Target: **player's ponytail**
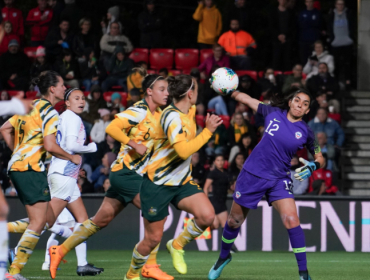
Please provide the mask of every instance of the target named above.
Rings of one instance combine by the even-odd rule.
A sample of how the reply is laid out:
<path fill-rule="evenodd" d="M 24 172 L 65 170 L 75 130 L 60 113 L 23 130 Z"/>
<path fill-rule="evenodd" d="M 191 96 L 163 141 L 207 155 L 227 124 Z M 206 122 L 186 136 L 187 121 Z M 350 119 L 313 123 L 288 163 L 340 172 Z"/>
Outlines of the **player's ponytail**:
<path fill-rule="evenodd" d="M 50 71 L 45 71 L 41 72 L 39 76 L 35 78 L 32 79 L 31 83 L 34 87 L 35 90 L 40 92 L 41 95 L 46 96 L 49 94 L 49 90 L 51 86 L 57 86 L 58 82 L 58 77 L 62 77 L 57 72 L 49 70 Z"/>
<path fill-rule="evenodd" d="M 189 75 L 179 75 L 177 76 L 171 76 L 167 77 L 168 85 L 168 91 L 171 97 L 172 97 L 177 101 L 178 101 L 185 97 L 187 93 L 195 88 L 195 83 L 193 77 Z"/>
<path fill-rule="evenodd" d="M 293 100 L 295 96 L 296 96 L 300 93 L 303 93 L 307 95 L 310 99 L 310 103 L 311 105 L 312 97 L 309 91 L 305 89 L 300 88 L 297 90 L 295 90 L 289 94 L 285 96 L 281 96 L 280 94 L 273 94 L 270 100 L 270 105 L 273 107 L 277 107 L 283 110 L 288 110 L 289 108 L 289 101 Z"/>
<path fill-rule="evenodd" d="M 162 76 L 156 74 L 152 74 L 150 75 L 142 75 L 146 77 L 144 79 L 142 82 L 142 87 L 145 97 L 147 94 L 147 90 L 149 89 L 153 89 L 154 86 L 156 82 L 161 80 L 165 80 L 166 79 Z M 142 68 L 145 72 L 145 74 L 146 74 L 146 70 Z M 144 73 L 142 70 L 139 70 L 143 72 L 140 73 Z"/>

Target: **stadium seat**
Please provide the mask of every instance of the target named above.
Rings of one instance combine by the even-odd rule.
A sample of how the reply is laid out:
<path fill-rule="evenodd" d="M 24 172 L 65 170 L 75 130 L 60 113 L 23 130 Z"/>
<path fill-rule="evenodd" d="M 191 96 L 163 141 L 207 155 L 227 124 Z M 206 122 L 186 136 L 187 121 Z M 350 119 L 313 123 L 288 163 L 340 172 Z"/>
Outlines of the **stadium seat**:
<path fill-rule="evenodd" d="M 257 77 L 258 79 L 257 75 L 258 75 L 256 71 L 242 70 L 238 70 L 236 71 L 235 71 L 238 76 L 240 77 L 245 75 L 249 75 L 250 77 L 256 81 L 257 81 Z"/>
<path fill-rule="evenodd" d="M 203 63 L 204 60 L 210 56 L 213 55 L 213 50 L 211 49 L 203 49 L 201 50 L 200 51 L 200 63 Z"/>
<path fill-rule="evenodd" d="M 223 121 L 224 126 L 225 124 L 226 130 L 230 125 L 230 116 L 226 115 L 221 115 L 219 116 Z"/>
<path fill-rule="evenodd" d="M 152 69 L 148 69 L 147 72 L 149 74 L 156 74 L 157 72 L 157 71 Z"/>
<path fill-rule="evenodd" d="M 104 92 L 103 95 L 104 100 L 107 102 L 111 102 L 111 95 L 115 92 L 113 91 L 107 91 L 109 92 Z"/>
<path fill-rule="evenodd" d="M 197 125 L 198 125 L 203 128 L 205 127 L 205 119 L 203 115 L 196 115 L 196 121 Z"/>
<path fill-rule="evenodd" d="M 307 74 L 306 73 L 302 73 L 302 78 L 305 80 L 307 78 Z"/>
<path fill-rule="evenodd" d="M 88 96 L 90 93 L 90 91 L 85 91 L 83 92 L 85 97 L 89 97 Z"/>
<path fill-rule="evenodd" d="M 27 91 L 26 94 L 26 98 L 28 99 L 32 99 L 30 100 L 36 99 L 36 96 L 38 92 L 36 91 Z"/>
<path fill-rule="evenodd" d="M 169 75 L 176 76 L 182 74 L 182 71 L 180 70 L 172 69 L 170 70 L 169 71 Z"/>
<path fill-rule="evenodd" d="M 259 71 L 258 74 L 258 78 L 263 78 L 264 74 L 264 71 Z"/>
<path fill-rule="evenodd" d="M 277 75 L 281 75 L 284 73 L 281 71 L 274 71 L 274 75 L 277 76 Z"/>
<path fill-rule="evenodd" d="M 60 115 L 64 110 L 65 112 L 65 103 L 63 100 L 59 102 L 54 106 L 54 108 Z"/>
<path fill-rule="evenodd" d="M 224 163 L 223 169 L 227 170 L 229 165 L 227 160 L 225 160 Z"/>
<path fill-rule="evenodd" d="M 293 71 L 286 71 L 282 73 L 285 75 L 289 75 L 293 74 Z"/>
<path fill-rule="evenodd" d="M 174 57 L 173 59 L 173 49 L 151 49 L 149 58 L 150 62 L 150 68 L 153 69 L 158 70 L 162 68 L 172 69 Z"/>
<path fill-rule="evenodd" d="M 190 71 L 193 68 L 197 67 L 199 63 L 199 50 L 197 49 L 176 49 L 175 52 L 175 59 L 176 69 L 183 70 L 187 71 L 186 70 Z"/>
<path fill-rule="evenodd" d="M 117 85 L 113 86 L 110 88 L 113 90 L 119 91 L 122 91 L 123 89 L 121 86 Z"/>
<path fill-rule="evenodd" d="M 7 91 L 9 96 L 12 97 L 20 95 L 20 96 L 24 97 L 24 91 L 10 90 Z"/>
<path fill-rule="evenodd" d="M 24 49 L 24 53 L 30 58 L 36 58 L 36 53 L 37 47 L 25 47 Z"/>
<path fill-rule="evenodd" d="M 136 62 L 143 61 L 147 63 L 148 63 L 149 57 L 149 50 L 145 48 L 135 48 L 131 53 L 129 57 L 130 58 Z"/>
<path fill-rule="evenodd" d="M 264 72 L 266 71 L 259 71 L 258 73 L 258 77 L 261 78 L 265 77 L 264 76 Z M 281 75 L 284 73 L 281 71 L 274 71 L 274 75 L 277 76 L 277 75 Z"/>

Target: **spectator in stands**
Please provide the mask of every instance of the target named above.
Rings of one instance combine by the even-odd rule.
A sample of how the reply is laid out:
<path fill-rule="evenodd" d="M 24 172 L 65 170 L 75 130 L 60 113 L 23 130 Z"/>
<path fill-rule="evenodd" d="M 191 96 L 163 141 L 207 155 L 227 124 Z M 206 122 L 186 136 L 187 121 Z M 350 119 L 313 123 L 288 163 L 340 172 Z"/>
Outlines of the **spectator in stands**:
<path fill-rule="evenodd" d="M 221 14 L 215 5 L 213 0 L 202 0 L 198 2 L 198 7 L 193 15 L 193 19 L 199 22 L 198 35 L 197 41 L 200 49 L 212 48 L 212 45 L 216 43 L 217 39 L 221 32 L 222 28 L 222 23 Z"/>
<path fill-rule="evenodd" d="M 30 61 L 26 54 L 20 50 L 19 42 L 16 40 L 11 40 L 9 43 L 7 52 L 0 56 L 0 63 L 2 70 L 0 73 L 0 77 L 4 88 L 14 90 L 20 90 L 27 91 L 28 87 L 30 66 Z"/>
<path fill-rule="evenodd" d="M 112 152 L 107 152 L 102 159 L 102 164 L 95 169 L 91 177 L 92 178 L 95 190 L 97 190 L 103 186 L 105 179 L 109 178 L 110 168 L 111 165 L 116 158 L 116 155 Z"/>
<path fill-rule="evenodd" d="M 329 68 L 329 73 L 334 76 L 334 60 L 333 56 L 328 53 L 328 51 L 326 51 L 325 52 L 323 43 L 320 41 L 316 41 L 314 45 L 314 51 L 312 52 L 312 56 L 309 57 L 305 66 L 304 67 L 303 72 L 308 75 L 307 76 L 307 80 L 308 79 L 314 75 L 318 74 L 318 67 L 321 62 L 322 62 L 326 63 Z"/>
<path fill-rule="evenodd" d="M 51 22 L 51 26 L 57 26 L 60 22 L 60 16 L 64 9 L 64 2 L 56 0 L 48 0 L 48 4 L 49 6 L 53 11 L 53 16 Z"/>
<path fill-rule="evenodd" d="M 229 56 L 225 55 L 224 50 L 221 45 L 220 45 L 216 43 L 212 46 L 213 56 L 212 55 L 206 58 L 198 67 L 199 71 L 200 71 L 201 79 L 206 79 L 210 77 L 212 73 L 212 68 L 213 70 L 216 65 L 218 67 L 216 68 L 223 67 L 230 67 L 230 61 Z"/>
<path fill-rule="evenodd" d="M 127 108 L 130 107 L 136 103 L 136 102 L 140 101 L 141 97 L 141 94 L 139 90 L 140 89 L 134 88 L 129 91 L 130 100 L 127 101 Z"/>
<path fill-rule="evenodd" d="M 218 154 L 224 154 L 226 151 L 228 141 L 228 137 L 227 130 L 224 124 L 220 124 L 222 125 L 218 126 L 212 137 L 207 144 L 207 146 L 205 150 L 208 157 L 209 156 L 214 156 Z"/>
<path fill-rule="evenodd" d="M 12 23 L 9 21 L 5 21 L 4 24 L 4 35 L 0 43 L 0 55 L 1 55 L 7 52 L 9 43 L 12 40 L 17 40 L 19 43 L 20 41 L 19 37 L 17 34 L 13 34 L 12 29 Z"/>
<path fill-rule="evenodd" d="M 288 94 L 291 90 L 300 88 L 304 88 L 306 84 L 306 80 L 303 78 L 302 74 L 303 68 L 302 70 L 302 65 L 298 64 L 297 64 L 292 68 L 293 74 L 289 75 L 285 80 L 282 88 L 282 92 L 284 95 Z"/>
<path fill-rule="evenodd" d="M 314 93 L 314 91 L 312 94 L 316 94 L 316 98 L 313 100 L 312 101 L 310 108 L 309 115 L 309 119 L 311 119 L 315 118 L 316 115 L 319 108 L 327 108 L 328 106 L 328 102 L 326 92 L 320 90 Z"/>
<path fill-rule="evenodd" d="M 333 176 L 332 172 L 324 167 L 317 170 L 313 172 L 312 176 L 310 176 L 309 181 L 310 182 L 308 195 L 341 195 L 341 192 L 339 191 L 337 186 L 333 185 L 332 181 L 333 177 Z"/>
<path fill-rule="evenodd" d="M 80 31 L 74 37 L 72 47 L 73 52 L 77 58 L 81 58 L 86 55 L 86 50 L 91 49 L 93 50 L 96 55 L 98 52 L 98 46 L 97 42 L 98 40 L 97 38 L 91 29 L 91 20 L 88 18 L 82 18 L 79 23 Z"/>
<path fill-rule="evenodd" d="M 102 51 L 101 55 L 101 59 L 102 59 L 107 70 L 110 68 L 110 61 L 114 53 L 115 49 L 119 46 L 123 48 L 125 52 L 126 53 L 130 53 L 133 49 L 133 47 L 130 40 L 125 36 L 121 34 L 121 28 L 119 23 L 114 21 L 111 25 L 110 29 L 110 33 L 106 34 L 103 35 L 100 41 L 100 47 Z"/>
<path fill-rule="evenodd" d="M 107 108 L 107 104 L 103 97 L 103 94 L 101 89 L 99 85 L 95 85 L 91 87 L 89 96 L 86 100 L 86 104 L 83 113 L 80 115 L 82 119 L 86 129 L 87 134 L 90 134 L 92 127 L 95 122 L 96 121 L 100 119 L 99 109 Z"/>
<path fill-rule="evenodd" d="M 318 74 L 313 76 L 309 79 L 307 81 L 307 88 L 314 94 L 318 92 L 318 91 L 322 91 L 326 93 L 329 99 L 335 97 L 336 93 L 338 93 L 339 89 L 339 84 L 336 78 L 335 78 L 328 72 L 328 68 L 327 64 L 322 62 L 323 63 L 319 63 L 318 69 Z"/>
<path fill-rule="evenodd" d="M 354 45 L 354 40 L 356 32 L 356 17 L 353 12 L 346 8 L 344 0 L 335 0 L 335 9 L 329 14 L 328 25 L 328 35 L 331 43 L 332 49 L 331 49 L 335 59 L 336 71 L 336 77 L 341 78 L 341 74 L 344 74 L 344 78 L 348 86 L 351 82 L 352 67 L 351 66 L 353 49 Z"/>
<path fill-rule="evenodd" d="M 240 29 L 238 20 L 232 19 L 230 23 L 230 31 L 222 34 L 218 41 L 218 42 L 225 50 L 230 57 L 231 67 L 235 70 L 250 70 L 252 65 L 251 61 L 251 57 L 256 49 L 257 45 L 253 37 L 247 32 Z"/>
<path fill-rule="evenodd" d="M 213 110 L 214 110 L 217 115 L 228 115 L 227 106 L 225 102 L 224 97 L 220 95 L 217 96 L 212 98 L 208 103 L 208 109 Z"/>
<path fill-rule="evenodd" d="M 102 108 L 104 109 L 99 109 L 98 111 L 100 115 L 100 119 L 96 122 L 95 123 L 91 131 L 90 136 L 92 141 L 96 143 L 100 143 L 104 141 L 105 139 L 106 134 L 105 131 L 106 127 L 109 125 L 110 121 L 110 112 L 108 109 Z"/>
<path fill-rule="evenodd" d="M 258 80 L 258 84 L 260 87 L 262 94 L 261 92 L 262 97 L 263 97 L 270 93 L 273 94 L 278 92 L 278 79 L 275 75 L 274 73 L 274 69 L 269 67 L 268 69 L 267 67 L 264 73 L 264 76 Z"/>
<path fill-rule="evenodd" d="M 99 83 L 99 71 L 97 63 L 98 63 L 94 52 L 92 48 L 87 48 L 83 51 L 85 51 L 84 56 L 79 59 L 78 60 L 80 73 L 82 81 L 83 86 L 85 87 L 85 91 L 90 91 L 91 86 L 94 85 L 98 85 Z"/>
<path fill-rule="evenodd" d="M 94 193 L 94 187 L 89 181 L 87 178 L 87 175 L 85 170 L 81 168 L 78 176 L 77 183 L 81 188 L 81 193 Z"/>
<path fill-rule="evenodd" d="M 167 68 L 161 68 L 158 72 L 159 75 L 165 78 L 167 78 L 169 76 L 169 72 Z"/>
<path fill-rule="evenodd" d="M 335 147 L 332 145 L 327 143 L 327 137 L 325 133 L 326 132 L 317 132 L 316 135 L 317 142 L 320 147 L 322 154 L 325 155 L 326 159 L 326 166 L 325 168 L 332 171 L 337 171 L 338 169 L 335 162 L 336 154 Z M 308 156 L 310 160 L 314 157 L 310 154 Z"/>
<path fill-rule="evenodd" d="M 125 108 L 122 104 L 122 97 L 120 93 L 116 92 L 114 92 L 111 96 L 111 103 L 110 108 L 117 108 L 119 112 L 121 112 L 125 110 Z"/>
<path fill-rule="evenodd" d="M 101 23 L 102 29 L 102 33 L 105 34 L 109 34 L 110 32 L 110 27 L 111 23 L 116 22 L 118 22 L 121 27 L 122 27 L 119 21 L 119 18 L 120 10 L 119 6 L 113 6 L 108 9 L 107 14 L 106 20 L 103 20 Z"/>
<path fill-rule="evenodd" d="M 127 78 L 129 74 L 134 66 L 134 61 L 127 56 L 125 51 L 122 46 L 117 46 L 114 55 L 111 57 L 108 70 L 110 74 L 107 78 L 102 84 L 102 88 L 104 92 L 109 90 L 113 86 L 118 86 L 118 85 L 122 87 L 124 91 L 127 91 Z M 114 24 L 111 25 L 113 30 Z"/>
<path fill-rule="evenodd" d="M 309 126 L 313 131 L 316 134 L 320 132 L 324 132 L 326 134 L 327 138 L 327 143 L 331 145 L 333 145 L 337 148 L 338 148 L 342 147 L 345 139 L 345 135 L 343 130 L 337 122 L 332 119 L 328 117 L 328 114 L 327 109 L 323 108 L 319 108 L 316 117 L 308 123 Z"/>
<path fill-rule="evenodd" d="M 73 33 L 77 33 L 79 29 L 79 22 L 84 16 L 84 11 L 82 10 L 76 5 L 75 0 L 64 0 L 65 4 L 65 7 L 60 16 L 60 18 L 64 18 L 68 20 L 70 24 L 70 29 Z"/>
<path fill-rule="evenodd" d="M 230 165 L 229 170 L 230 175 L 234 178 L 236 179 L 243 168 L 243 165 L 246 159 L 243 153 L 237 153 L 232 160 L 232 161 L 229 161 Z M 230 160 L 230 156 L 229 159 Z"/>
<path fill-rule="evenodd" d="M 274 69 L 278 69 L 282 71 L 287 71 L 291 69 L 292 65 L 292 56 L 293 44 L 295 39 L 296 29 L 296 20 L 294 12 L 290 9 L 287 8 L 288 0 L 278 0 L 279 5 L 271 15 L 270 20 L 270 30 L 273 40 L 273 65 Z"/>
<path fill-rule="evenodd" d="M 140 34 L 140 47 L 145 48 L 158 48 L 162 47 L 162 21 L 160 13 L 156 9 L 154 0 L 144 0 L 144 11 L 140 13 L 138 18 Z"/>
<path fill-rule="evenodd" d="M 46 54 L 49 60 L 53 62 L 61 58 L 64 49 L 71 49 L 73 40 L 73 36 L 70 31 L 70 25 L 68 19 L 62 19 L 58 27 L 51 28 L 47 36 L 44 44 L 46 49 Z"/>
<path fill-rule="evenodd" d="M 36 46 L 43 45 L 49 30 L 50 23 L 53 16 L 53 10 L 47 6 L 47 0 L 38 0 L 38 7 L 30 10 L 26 19 L 26 23 L 31 26 L 31 46 Z"/>
<path fill-rule="evenodd" d="M 203 188 L 204 183 L 206 178 L 206 171 L 204 167 L 202 166 L 205 165 L 201 162 L 200 158 L 200 154 L 199 152 L 195 152 L 192 156 L 191 161 L 192 167 L 192 171 L 191 175 L 195 183 L 196 183 Z"/>
<path fill-rule="evenodd" d="M 252 98 L 259 99 L 261 95 L 261 91 L 259 87 L 257 85 L 255 80 L 248 75 L 244 75 L 240 77 L 239 78 L 239 82 L 238 91 L 245 93 L 252 97 Z"/>
<path fill-rule="evenodd" d="M 65 85 L 74 88 L 79 88 L 79 80 L 78 82 L 79 74 L 79 68 L 77 62 L 73 59 L 72 58 L 72 54 L 70 50 L 69 49 L 65 49 L 64 48 L 62 57 L 56 63 L 55 69 L 57 69 L 57 72 L 60 73 L 61 77 L 63 78 L 64 82 Z"/>
<path fill-rule="evenodd" d="M 108 190 L 111 186 L 110 179 L 108 178 L 105 179 L 102 189 L 103 187 L 102 192 L 104 193 L 108 191 Z"/>
<path fill-rule="evenodd" d="M 36 58 L 32 66 L 31 65 L 30 75 L 31 79 L 38 77 L 41 72 L 49 70 L 53 70 L 53 68 L 51 64 L 47 61 L 46 57 L 45 48 L 41 46 L 39 46 L 36 51 Z"/>
<path fill-rule="evenodd" d="M 241 141 L 237 144 L 231 148 L 229 156 L 229 162 L 233 161 L 233 160 L 238 153 L 241 153 L 244 157 L 245 161 L 248 158 L 252 151 L 254 147 L 254 142 L 252 138 L 250 133 L 244 133 L 241 137 Z"/>
<path fill-rule="evenodd" d="M 229 146 L 232 147 L 241 142 L 242 136 L 243 134 L 248 133 L 251 137 L 252 141 L 255 141 L 256 138 L 254 129 L 247 120 L 246 121 L 241 113 L 235 113 L 231 120 L 231 124 L 228 129 L 229 141 Z"/>
<path fill-rule="evenodd" d="M 7 20 L 8 21 L 12 24 L 12 34 L 16 34 L 19 38 L 23 39 L 24 35 L 24 22 L 23 18 L 22 11 L 18 9 L 13 6 L 14 2 L 14 0 L 4 0 L 5 7 L 2 8 L 1 11 L 4 24 Z"/>
<path fill-rule="evenodd" d="M 300 12 L 298 21 L 299 33 L 299 50 L 301 63 L 304 64 L 309 56 L 310 56 L 312 45 L 314 42 L 320 39 L 320 35 L 323 30 L 323 22 L 321 12 L 314 8 L 314 0 L 305 0 L 306 9 Z"/>
<path fill-rule="evenodd" d="M 297 155 L 294 155 L 291 160 L 290 173 L 292 182 L 293 192 L 294 195 L 301 195 L 306 193 L 308 189 L 309 183 L 309 179 L 306 179 L 302 181 L 297 180 L 294 176 L 295 172 L 296 174 L 295 170 L 301 166 Z"/>
<path fill-rule="evenodd" d="M 231 19 L 236 19 L 239 21 L 240 29 L 249 32 L 251 32 L 251 28 L 252 24 L 251 13 L 254 12 L 250 9 L 252 8 L 251 1 L 241 0 L 236 0 L 232 5 L 230 10 L 229 11 L 226 23 L 227 26 L 229 24 Z"/>

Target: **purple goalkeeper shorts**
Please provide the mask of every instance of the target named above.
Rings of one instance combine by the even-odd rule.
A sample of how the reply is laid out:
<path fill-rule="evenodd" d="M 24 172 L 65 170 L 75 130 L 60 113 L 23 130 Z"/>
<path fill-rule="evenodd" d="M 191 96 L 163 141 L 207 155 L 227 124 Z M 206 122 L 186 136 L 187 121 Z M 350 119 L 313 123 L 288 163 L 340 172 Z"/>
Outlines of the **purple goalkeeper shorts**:
<path fill-rule="evenodd" d="M 238 204 L 247 208 L 256 209 L 259 202 L 265 194 L 269 205 L 274 201 L 283 199 L 288 198 L 294 198 L 292 190 L 292 182 L 290 177 L 283 178 L 274 180 L 269 180 L 258 177 L 242 169 L 237 179 L 235 189 L 233 196 L 234 201 Z"/>

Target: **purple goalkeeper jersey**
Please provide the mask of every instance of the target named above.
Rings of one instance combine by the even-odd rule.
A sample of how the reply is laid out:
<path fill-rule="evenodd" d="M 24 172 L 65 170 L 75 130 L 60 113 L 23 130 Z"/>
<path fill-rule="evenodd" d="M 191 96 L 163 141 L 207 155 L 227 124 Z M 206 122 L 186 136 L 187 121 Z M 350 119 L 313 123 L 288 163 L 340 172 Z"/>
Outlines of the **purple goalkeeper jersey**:
<path fill-rule="evenodd" d="M 292 158 L 296 152 L 306 146 L 310 153 L 314 155 L 320 152 L 320 148 L 315 141 L 315 135 L 308 125 L 304 121 L 300 121 L 293 123 L 288 120 L 287 115 L 287 111 L 285 110 L 260 103 L 257 112 L 265 117 L 265 131 L 261 141 L 255 148 L 244 164 L 243 168 L 254 175 L 265 179 L 272 180 L 286 177 L 290 177 L 290 163 Z"/>

